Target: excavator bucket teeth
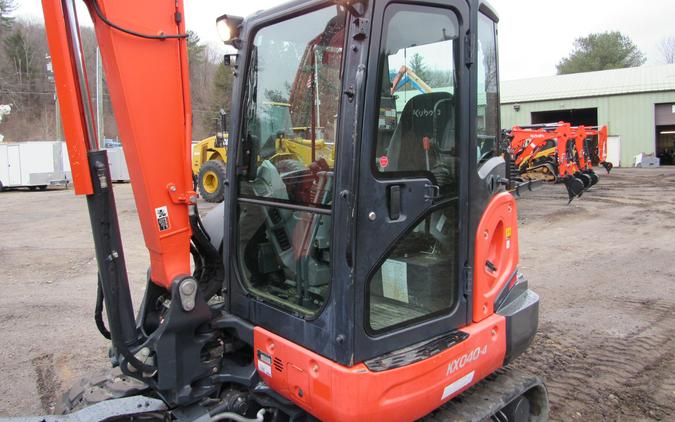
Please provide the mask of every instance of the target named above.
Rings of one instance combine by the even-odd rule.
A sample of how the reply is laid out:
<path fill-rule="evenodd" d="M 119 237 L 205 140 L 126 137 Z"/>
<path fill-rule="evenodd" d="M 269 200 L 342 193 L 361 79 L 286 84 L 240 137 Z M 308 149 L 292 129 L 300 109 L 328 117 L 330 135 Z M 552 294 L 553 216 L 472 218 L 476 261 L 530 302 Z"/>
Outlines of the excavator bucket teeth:
<path fill-rule="evenodd" d="M 601 163 L 603 167 L 604 167 L 608 174 L 610 173 L 613 167 L 613 164 L 609 162 L 605 162 Z"/>
<path fill-rule="evenodd" d="M 576 177 L 568 177 L 563 181 L 567 189 L 569 199 L 568 203 L 570 203 L 574 198 L 579 197 L 583 194 L 585 187 L 583 181 Z"/>

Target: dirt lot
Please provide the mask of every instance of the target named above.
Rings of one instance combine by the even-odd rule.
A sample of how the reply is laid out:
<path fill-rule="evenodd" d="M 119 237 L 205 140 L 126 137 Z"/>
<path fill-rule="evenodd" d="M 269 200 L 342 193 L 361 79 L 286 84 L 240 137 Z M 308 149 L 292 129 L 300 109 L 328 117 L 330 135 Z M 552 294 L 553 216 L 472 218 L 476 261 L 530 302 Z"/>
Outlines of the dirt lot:
<path fill-rule="evenodd" d="M 540 329 L 534 345 L 515 365 L 537 371 L 545 377 L 550 395 L 553 420 L 675 420 L 675 168 L 653 169 L 617 169 L 610 176 L 602 175 L 598 185 L 567 207 L 562 186 L 547 187 L 519 201 L 521 217 L 520 245 L 522 269 L 541 298 Z M 51 411 L 56 398 L 75 378 L 108 364 L 106 343 L 96 330 L 92 316 L 95 293 L 96 269 L 85 201 L 70 191 L 52 190 L 45 192 L 16 191 L 0 193 L 0 416 L 37 414 Z M 142 293 L 148 260 L 128 185 L 115 185 L 132 288 L 137 299 Z"/>

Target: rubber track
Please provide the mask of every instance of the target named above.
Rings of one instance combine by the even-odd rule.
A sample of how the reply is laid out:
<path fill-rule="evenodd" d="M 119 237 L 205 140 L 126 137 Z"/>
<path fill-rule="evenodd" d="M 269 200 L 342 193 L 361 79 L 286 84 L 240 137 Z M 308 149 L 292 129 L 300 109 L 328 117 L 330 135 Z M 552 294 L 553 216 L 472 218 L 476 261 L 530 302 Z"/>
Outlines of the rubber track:
<path fill-rule="evenodd" d="M 56 406 L 56 414 L 62 414 L 71 413 L 87 406 L 95 404 L 108 399 L 120 398 L 142 393 L 149 388 L 142 382 L 126 376 L 121 373 L 119 369 L 115 368 L 103 371 L 93 376 L 78 380 L 63 396 Z"/>
<path fill-rule="evenodd" d="M 423 418 L 422 421 L 429 422 L 472 421 L 482 421 L 488 419 L 515 398 L 536 386 L 542 385 L 541 379 L 527 372 L 506 367 L 500 369 L 443 406 Z M 546 420 L 548 413 L 547 404 L 538 417 L 532 420 Z"/>

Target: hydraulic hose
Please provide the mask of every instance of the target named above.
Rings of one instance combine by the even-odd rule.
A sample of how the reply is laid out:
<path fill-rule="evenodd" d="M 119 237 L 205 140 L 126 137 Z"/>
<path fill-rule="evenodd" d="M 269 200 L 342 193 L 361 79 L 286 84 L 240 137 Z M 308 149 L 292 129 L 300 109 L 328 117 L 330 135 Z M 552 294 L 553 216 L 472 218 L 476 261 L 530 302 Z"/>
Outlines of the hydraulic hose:
<path fill-rule="evenodd" d="M 239 422 L 263 422 L 264 418 L 264 415 L 266 411 L 265 409 L 260 409 L 257 413 L 255 419 L 251 418 L 247 418 L 236 413 L 232 412 L 226 412 L 220 413 L 211 417 L 211 421 L 214 422 L 227 420 L 231 420 Z"/>

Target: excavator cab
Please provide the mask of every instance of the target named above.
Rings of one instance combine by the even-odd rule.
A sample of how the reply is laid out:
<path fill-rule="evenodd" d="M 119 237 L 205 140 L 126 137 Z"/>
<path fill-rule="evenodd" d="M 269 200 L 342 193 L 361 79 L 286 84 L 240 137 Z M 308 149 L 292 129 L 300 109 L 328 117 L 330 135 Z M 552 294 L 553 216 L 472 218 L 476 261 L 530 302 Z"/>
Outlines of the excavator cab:
<path fill-rule="evenodd" d="M 158 118 L 162 113 L 189 112 L 181 2 L 167 2 L 161 14 L 142 14 L 160 26 L 167 11 L 177 24 L 156 36 L 122 29 L 136 3 L 129 1 L 88 0 L 109 78 L 113 106 L 136 125 L 121 121 L 140 217 L 153 259 L 146 294 L 137 319 L 133 317 L 111 189 L 106 180 L 104 153 L 89 152 L 90 177 L 76 180 L 88 195 L 115 365 L 147 387 L 127 394 L 136 397 L 142 391 L 175 419 L 196 420 L 255 417 L 259 420 L 416 420 L 439 408 L 444 417 L 465 419 L 546 420 L 548 409 L 545 388 L 538 378 L 502 368 L 526 349 L 536 332 L 539 300 L 518 269 L 517 211 L 514 197 L 506 191 L 504 159 L 488 154 L 500 133 L 495 12 L 482 0 L 431 0 L 423 3 L 395 0 L 301 0 L 241 18 L 223 14 L 217 23 L 237 52 L 227 155 L 227 176 L 223 184 L 224 202 L 201 218 L 189 187 L 189 161 L 156 171 L 145 166 L 155 140 L 136 128 L 167 122 L 167 129 L 189 131 L 189 120 Z M 156 106 L 157 120 L 136 118 L 129 98 L 143 89 L 162 92 L 161 80 L 145 79 L 131 90 L 126 84 L 149 59 L 180 84 L 183 102 Z M 52 50 L 76 39 L 68 1 L 44 0 Z M 273 153 L 290 129 L 303 128 L 303 144 L 311 148 L 310 160 L 287 159 Z M 423 92 L 401 85 L 394 94 L 389 70 L 408 66 L 424 84 Z M 57 80 L 76 81 L 82 68 L 66 61 L 57 65 Z M 186 149 L 176 133 L 164 150 L 179 163 Z M 270 118 L 270 104 L 288 105 L 283 122 Z M 76 119 L 65 124 L 74 134 L 84 121 Z M 72 104 L 87 104 L 87 89 Z M 65 6 L 66 31 L 57 25 Z M 77 42 L 71 42 L 66 50 L 77 57 Z M 461 402 L 451 400 L 474 385 Z M 329 157 L 318 146 L 323 143 L 331 145 Z"/>
<path fill-rule="evenodd" d="M 502 158 L 486 156 L 480 150 L 486 139 L 497 140 L 499 129 L 495 15 L 485 4 L 444 1 L 432 6 L 382 1 L 334 4 L 317 2 L 306 8 L 281 8 L 254 16 L 241 24 L 238 75 L 233 104 L 234 137 L 240 144 L 230 152 L 229 183 L 224 208 L 223 262 L 229 273 L 228 312 L 254 325 L 253 355 L 261 380 L 317 417 L 333 420 L 374 415 L 383 420 L 417 418 L 455 394 L 428 395 L 445 381 L 447 374 L 422 375 L 414 364 L 424 365 L 425 357 L 456 353 L 454 346 L 478 351 L 472 378 L 497 369 L 504 362 L 501 353 L 516 356 L 536 332 L 536 320 L 515 339 L 506 339 L 511 329 L 492 321 L 485 338 L 461 331 L 495 314 L 497 294 L 507 303 L 514 285 L 525 295 L 533 295 L 516 269 L 515 204 L 499 183 L 505 169 Z M 287 173 L 285 164 L 252 157 L 260 138 L 255 129 L 260 107 L 270 93 L 288 98 L 293 124 L 309 127 L 308 139 L 334 136 L 335 160 L 331 167 L 320 157 Z M 423 71 L 430 93 L 400 88 L 391 102 L 389 69 L 414 63 Z M 409 391 L 407 405 L 391 394 L 396 384 Z M 535 316 L 536 300 L 531 296 L 519 313 Z M 478 254 L 476 232 L 491 245 Z M 473 274 L 488 273 L 489 282 L 480 288 Z M 503 202 L 493 214 L 485 212 L 498 196 Z M 367 373 L 381 380 L 371 385 Z M 382 119 L 393 104 L 389 122 Z M 483 289 L 481 302 L 474 298 Z"/>

